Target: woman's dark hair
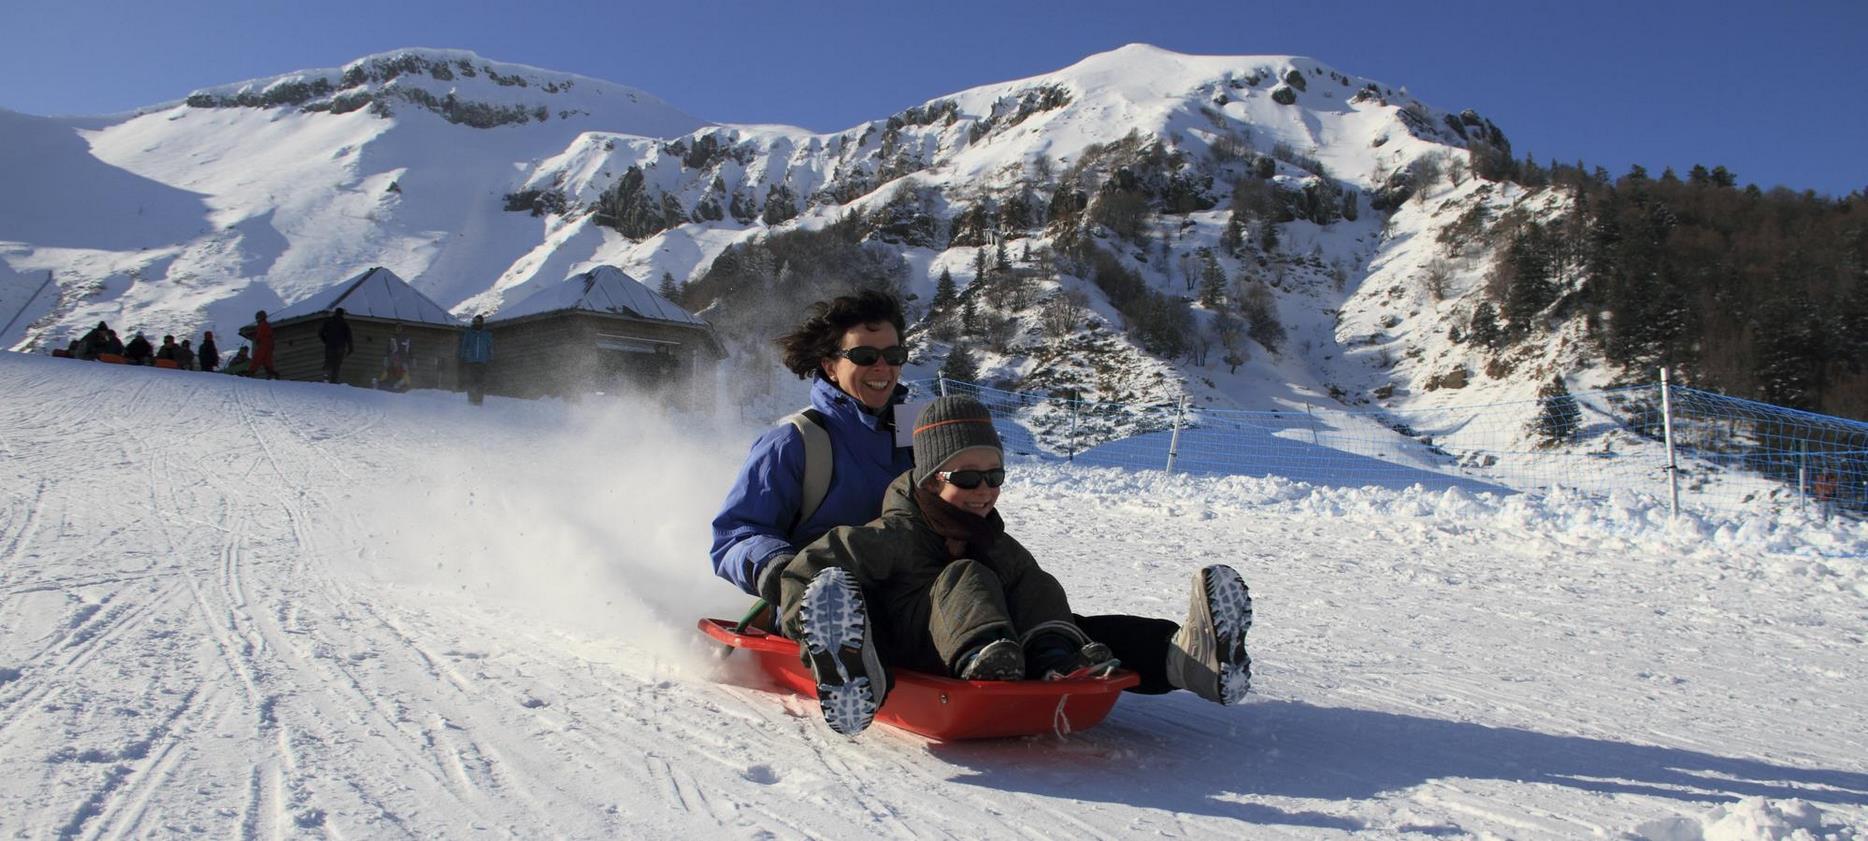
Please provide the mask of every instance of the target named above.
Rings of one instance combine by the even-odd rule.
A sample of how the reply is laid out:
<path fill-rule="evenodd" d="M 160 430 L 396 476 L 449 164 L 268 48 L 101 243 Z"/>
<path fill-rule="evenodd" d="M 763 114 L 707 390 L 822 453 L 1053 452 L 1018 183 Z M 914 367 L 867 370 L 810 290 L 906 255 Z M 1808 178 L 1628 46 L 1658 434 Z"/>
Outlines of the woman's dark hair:
<path fill-rule="evenodd" d="M 820 369 L 819 362 L 838 349 L 842 335 L 857 324 L 888 323 L 894 326 L 899 336 L 906 332 L 905 317 L 898 301 L 892 295 L 873 289 L 866 289 L 855 293 L 812 304 L 807 317 L 789 334 L 779 337 L 776 342 L 782 354 L 785 367 L 802 379 L 808 379 Z"/>

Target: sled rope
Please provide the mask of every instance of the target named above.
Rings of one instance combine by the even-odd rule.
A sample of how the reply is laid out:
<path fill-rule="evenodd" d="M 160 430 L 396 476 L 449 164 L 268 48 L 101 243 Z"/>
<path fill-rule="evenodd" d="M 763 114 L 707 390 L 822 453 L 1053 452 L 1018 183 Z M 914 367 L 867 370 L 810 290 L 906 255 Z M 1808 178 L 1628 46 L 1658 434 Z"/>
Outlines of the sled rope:
<path fill-rule="evenodd" d="M 1069 697 L 1067 693 L 1060 696 L 1053 717 L 1053 732 L 1060 740 L 1069 736 L 1071 732 L 1070 724 L 1065 711 L 1065 706 Z"/>

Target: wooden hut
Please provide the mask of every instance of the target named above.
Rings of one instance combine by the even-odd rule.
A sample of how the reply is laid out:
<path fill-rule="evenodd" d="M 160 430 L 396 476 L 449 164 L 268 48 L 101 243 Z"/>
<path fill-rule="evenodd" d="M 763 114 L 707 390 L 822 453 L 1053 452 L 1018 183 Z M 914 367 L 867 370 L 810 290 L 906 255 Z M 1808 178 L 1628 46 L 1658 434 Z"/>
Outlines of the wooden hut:
<path fill-rule="evenodd" d="M 389 338 L 399 335 L 407 341 L 410 384 L 411 388 L 454 388 L 456 384 L 457 350 L 463 323 L 386 268 L 373 267 L 321 292 L 267 315 L 275 333 L 275 363 L 282 379 L 323 381 L 324 346 L 318 336 L 319 327 L 337 308 L 342 308 L 351 327 L 354 351 L 340 369 L 342 383 L 370 388 L 384 373 Z M 251 341 L 253 324 L 242 327 L 239 334 Z"/>
<path fill-rule="evenodd" d="M 541 290 L 488 317 L 486 326 L 493 336 L 493 357 L 488 369 L 488 392 L 518 397 L 571 396 L 593 392 L 616 393 L 669 389 L 687 404 L 712 393 L 713 372 L 726 353 L 709 325 L 613 266 L 599 266 Z"/>

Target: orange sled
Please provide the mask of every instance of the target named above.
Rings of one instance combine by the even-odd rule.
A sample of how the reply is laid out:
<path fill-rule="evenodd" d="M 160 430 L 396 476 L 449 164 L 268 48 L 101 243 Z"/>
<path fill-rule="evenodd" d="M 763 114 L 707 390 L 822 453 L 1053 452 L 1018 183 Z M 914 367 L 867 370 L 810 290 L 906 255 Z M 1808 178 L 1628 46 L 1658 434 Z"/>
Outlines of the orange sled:
<path fill-rule="evenodd" d="M 875 720 L 940 742 L 1024 736 L 1052 733 L 1061 735 L 1094 727 L 1106 717 L 1123 690 L 1141 682 L 1134 672 L 1119 670 L 1108 676 L 1048 681 L 966 681 L 902 669 L 891 670 L 895 682 Z M 783 687 L 815 699 L 816 683 L 800 658 L 796 642 L 752 628 L 739 631 L 732 620 L 703 619 L 697 624 L 704 633 L 734 650 L 743 650 L 756 657 L 761 669 Z"/>

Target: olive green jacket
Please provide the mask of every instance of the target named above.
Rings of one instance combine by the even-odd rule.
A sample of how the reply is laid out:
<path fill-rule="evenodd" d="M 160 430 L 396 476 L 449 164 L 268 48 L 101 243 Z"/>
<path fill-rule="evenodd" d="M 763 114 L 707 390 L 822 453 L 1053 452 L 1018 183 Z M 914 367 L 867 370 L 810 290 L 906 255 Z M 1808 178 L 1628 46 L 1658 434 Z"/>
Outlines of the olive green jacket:
<path fill-rule="evenodd" d="M 805 588 L 819 571 L 836 565 L 850 572 L 863 590 L 878 647 L 886 663 L 929 671 L 949 671 L 970 648 L 1000 637 L 1023 641 L 1038 631 L 1059 632 L 1081 640 L 1086 639 L 1074 625 L 1066 593 L 1054 577 L 1040 568 L 1033 556 L 1004 530 L 997 510 L 988 515 L 997 534 L 981 557 L 951 558 L 945 538 L 931 528 L 913 494 L 911 472 L 898 477 L 885 492 L 882 515 L 866 525 L 837 527 L 800 551 L 782 572 L 780 615 L 785 634 L 801 639 L 800 605 Z"/>

